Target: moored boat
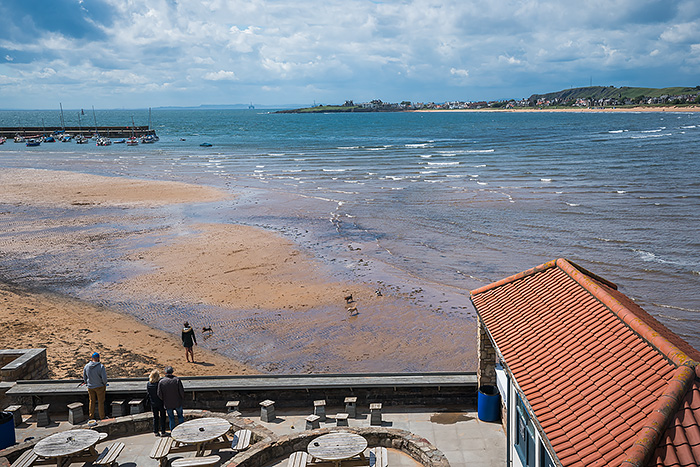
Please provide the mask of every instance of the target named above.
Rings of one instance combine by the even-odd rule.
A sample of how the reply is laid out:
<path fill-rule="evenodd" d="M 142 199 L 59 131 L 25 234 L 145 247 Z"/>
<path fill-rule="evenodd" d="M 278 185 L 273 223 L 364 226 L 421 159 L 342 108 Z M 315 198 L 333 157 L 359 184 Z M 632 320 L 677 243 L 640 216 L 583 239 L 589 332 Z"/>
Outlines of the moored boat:
<path fill-rule="evenodd" d="M 26 141 L 26 145 L 27 147 L 31 147 L 40 146 L 41 142 L 40 140 L 36 139 L 30 139 Z"/>

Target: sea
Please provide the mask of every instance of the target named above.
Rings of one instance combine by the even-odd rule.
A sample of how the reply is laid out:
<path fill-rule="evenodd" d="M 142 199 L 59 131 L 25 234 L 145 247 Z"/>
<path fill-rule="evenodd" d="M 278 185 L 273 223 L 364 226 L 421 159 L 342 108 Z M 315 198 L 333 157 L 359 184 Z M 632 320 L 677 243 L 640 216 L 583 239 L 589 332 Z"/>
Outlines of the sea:
<path fill-rule="evenodd" d="M 424 309 L 426 324 L 438 314 L 449 317 L 451 326 L 476 320 L 468 296 L 470 290 L 563 256 L 618 285 L 620 290 L 693 346 L 700 350 L 700 112 L 426 112 L 293 114 L 262 110 L 152 109 L 150 119 L 161 140 L 152 145 L 98 147 L 93 144 L 57 143 L 29 147 L 9 141 L 0 147 L 0 167 L 57 169 L 112 176 L 181 181 L 216 186 L 239 195 L 227 209 L 190 209 L 172 215 L 257 226 L 283 234 L 325 264 L 374 287 L 392 284 Z M 100 301 L 94 282 L 114 280 L 130 271 L 95 267 L 90 282 L 66 274 L 56 257 L 50 265 L 6 253 L 0 255 L 2 279 L 69 292 L 87 300 Z M 59 111 L 0 111 L 0 126 L 59 126 Z M 148 109 L 96 111 L 93 119 L 101 125 L 148 124 Z M 280 372 L 302 371 L 301 356 L 273 368 Z M 424 362 L 397 367 L 406 371 L 445 370 Z M 78 125 L 78 111 L 64 111 L 65 125 Z M 271 355 L 252 355 L 248 361 L 258 365 Z M 26 274 L 32 268 L 44 270 L 44 274 Z M 371 365 L 357 370 L 378 370 Z"/>

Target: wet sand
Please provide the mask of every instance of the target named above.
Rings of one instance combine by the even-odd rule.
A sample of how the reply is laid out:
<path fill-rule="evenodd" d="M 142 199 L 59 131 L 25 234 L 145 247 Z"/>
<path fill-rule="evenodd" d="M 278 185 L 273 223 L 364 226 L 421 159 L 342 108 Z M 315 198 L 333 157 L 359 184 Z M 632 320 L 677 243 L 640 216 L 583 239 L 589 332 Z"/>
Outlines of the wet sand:
<path fill-rule="evenodd" d="M 287 239 L 263 229 L 226 223 L 193 223 L 166 210 L 174 205 L 215 202 L 232 198 L 231 194 L 207 187 L 171 182 L 158 182 L 33 169 L 5 169 L 0 176 L 4 188 L 0 201 L 8 210 L 0 214 L 0 221 L 6 220 L 5 234 L 0 236 L 0 253 L 22 258 L 59 258 L 46 270 L 65 272 L 65 278 L 40 270 L 32 272 L 51 284 L 69 282 L 81 273 L 87 275 L 100 265 L 114 262 L 123 266 L 118 278 L 101 279 L 78 287 L 88 288 L 97 300 L 81 301 L 70 295 L 45 292 L 39 287 L 27 288 L 25 283 L 44 284 L 34 278 L 22 279 L 22 288 L 0 283 L 0 294 L 6 311 L 0 322 L 9 331 L 0 337 L 1 348 L 47 347 L 53 377 L 77 377 L 91 351 L 100 350 L 112 376 L 143 376 L 154 367 L 171 364 L 183 375 L 237 374 L 256 371 L 287 372 L 424 371 L 469 370 L 474 369 L 474 325 L 470 321 L 429 311 L 416 304 L 413 296 L 387 285 L 379 297 L 373 286 L 338 274 Z M 178 333 L 184 319 L 193 323 L 201 344 L 196 350 L 200 364 L 186 364 Z M 139 221 L 163 219 L 157 228 L 138 228 Z M 344 297 L 352 293 L 358 312 L 349 312 Z M 205 340 L 200 329 L 212 325 L 214 335 Z M 126 225 L 137 225 L 130 231 L 121 228 Z"/>

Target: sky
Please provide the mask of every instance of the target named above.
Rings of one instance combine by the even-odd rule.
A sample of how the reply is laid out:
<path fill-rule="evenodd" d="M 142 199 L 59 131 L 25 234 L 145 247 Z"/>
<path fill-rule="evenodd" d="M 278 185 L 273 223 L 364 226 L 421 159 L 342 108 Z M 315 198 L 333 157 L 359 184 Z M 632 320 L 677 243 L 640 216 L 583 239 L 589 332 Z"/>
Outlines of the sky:
<path fill-rule="evenodd" d="M 388 102 L 431 102 L 509 99 L 587 85 L 660 87 L 700 85 L 700 0 L 443 0 L 374 1 L 364 0 L 221 0 L 199 1 L 171 0 L 0 0 L 0 109 L 53 109 L 62 104 L 64 108 L 133 108 L 222 104 L 297 105 L 357 103 L 378 99 Z"/>

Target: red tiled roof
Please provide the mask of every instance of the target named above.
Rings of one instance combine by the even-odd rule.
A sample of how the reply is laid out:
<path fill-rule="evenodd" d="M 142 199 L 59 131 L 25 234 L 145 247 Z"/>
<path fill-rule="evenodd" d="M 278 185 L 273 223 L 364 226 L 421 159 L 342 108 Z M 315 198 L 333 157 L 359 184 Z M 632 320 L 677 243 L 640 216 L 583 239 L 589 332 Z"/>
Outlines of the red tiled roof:
<path fill-rule="evenodd" d="M 504 361 L 538 420 L 560 462 L 565 466 L 610 465 L 698 466 L 700 459 L 700 366 L 695 370 L 700 353 L 665 327 L 618 290 L 615 285 L 563 259 L 559 259 L 472 291 L 472 301 Z"/>

